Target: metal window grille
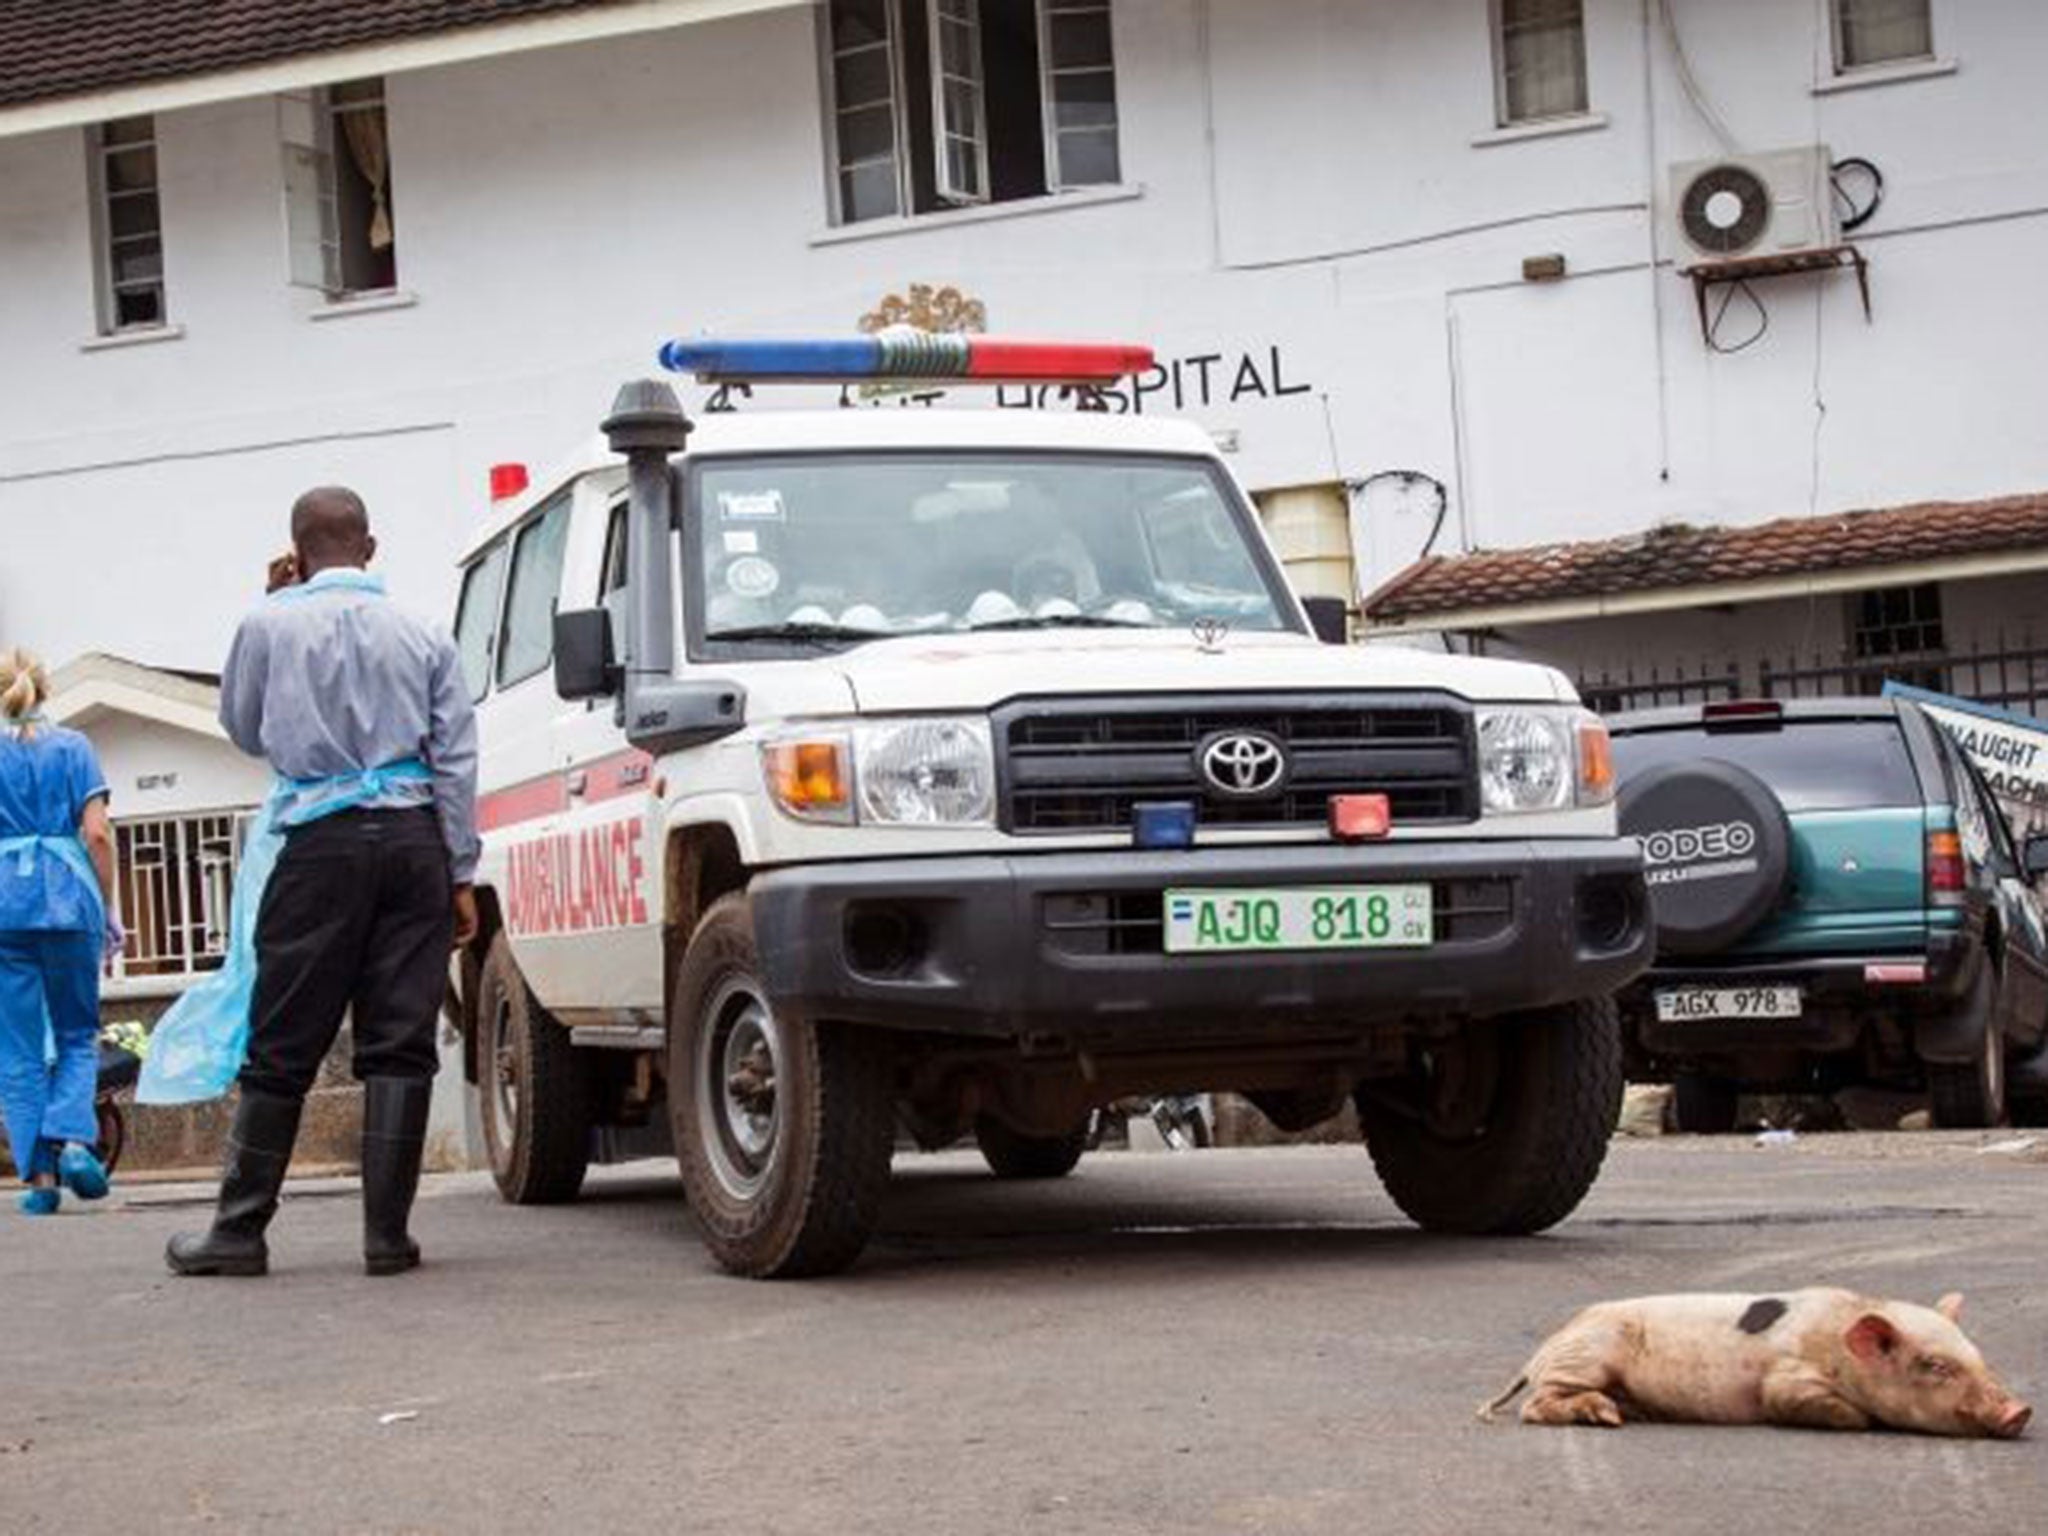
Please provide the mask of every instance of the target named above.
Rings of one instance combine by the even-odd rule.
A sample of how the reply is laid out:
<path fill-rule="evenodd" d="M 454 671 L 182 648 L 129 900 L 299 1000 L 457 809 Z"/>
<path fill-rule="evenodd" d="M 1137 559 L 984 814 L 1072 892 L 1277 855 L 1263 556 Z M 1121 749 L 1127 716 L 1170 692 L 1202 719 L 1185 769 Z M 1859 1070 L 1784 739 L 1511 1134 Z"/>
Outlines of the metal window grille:
<path fill-rule="evenodd" d="M 1584 113 L 1589 109 L 1582 0 L 1496 0 L 1496 49 L 1497 121 L 1504 126 Z"/>
<path fill-rule="evenodd" d="M 100 300 L 99 329 L 104 334 L 165 324 L 166 316 L 161 210 L 153 118 L 145 115 L 100 124 L 91 137 Z"/>
<path fill-rule="evenodd" d="M 117 854 L 116 909 L 128 934 L 127 947 L 110 972 L 113 981 L 184 980 L 221 967 L 226 952 L 231 894 L 250 811 L 223 812 L 115 823 Z"/>
<path fill-rule="evenodd" d="M 1042 0 L 1039 7 L 1042 92 L 1046 122 L 1048 183 L 1051 190 L 1110 183 L 1120 180 L 1119 136 L 1109 0 L 1073 4 L 1065 0 Z"/>
<path fill-rule="evenodd" d="M 1834 0 L 1833 13 L 1837 72 L 1933 57 L 1933 47 L 1930 0 Z"/>

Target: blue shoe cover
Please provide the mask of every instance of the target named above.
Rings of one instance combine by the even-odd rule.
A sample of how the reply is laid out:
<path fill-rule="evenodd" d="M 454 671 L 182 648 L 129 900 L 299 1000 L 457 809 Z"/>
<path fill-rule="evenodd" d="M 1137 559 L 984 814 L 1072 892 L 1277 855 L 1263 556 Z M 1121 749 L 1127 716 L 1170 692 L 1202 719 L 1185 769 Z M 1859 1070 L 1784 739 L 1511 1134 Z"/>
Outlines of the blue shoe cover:
<path fill-rule="evenodd" d="M 73 1143 L 66 1146 L 59 1158 L 58 1171 L 62 1185 L 81 1200 L 93 1201 L 103 1198 L 109 1191 L 108 1176 L 103 1166 L 90 1150 L 79 1144 Z"/>
<path fill-rule="evenodd" d="M 33 1217 L 56 1215 L 61 1203 L 61 1191 L 54 1187 L 37 1187 L 25 1191 L 18 1197 L 17 1206 L 22 1215 Z"/>

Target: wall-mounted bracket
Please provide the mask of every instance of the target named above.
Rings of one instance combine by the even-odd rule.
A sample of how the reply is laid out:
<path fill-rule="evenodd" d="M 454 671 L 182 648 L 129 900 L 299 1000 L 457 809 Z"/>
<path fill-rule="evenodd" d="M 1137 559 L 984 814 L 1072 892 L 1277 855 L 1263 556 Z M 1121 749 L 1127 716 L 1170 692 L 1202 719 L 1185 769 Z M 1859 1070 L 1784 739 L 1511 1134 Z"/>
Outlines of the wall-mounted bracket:
<path fill-rule="evenodd" d="M 1855 271 L 1866 323 L 1872 316 L 1867 260 L 1855 246 L 1849 244 L 1791 253 L 1722 260 L 1681 269 L 1681 274 L 1692 280 L 1703 339 L 1712 346 L 1712 326 L 1709 320 L 1707 294 L 1710 287 L 1777 276 L 1851 268 Z"/>

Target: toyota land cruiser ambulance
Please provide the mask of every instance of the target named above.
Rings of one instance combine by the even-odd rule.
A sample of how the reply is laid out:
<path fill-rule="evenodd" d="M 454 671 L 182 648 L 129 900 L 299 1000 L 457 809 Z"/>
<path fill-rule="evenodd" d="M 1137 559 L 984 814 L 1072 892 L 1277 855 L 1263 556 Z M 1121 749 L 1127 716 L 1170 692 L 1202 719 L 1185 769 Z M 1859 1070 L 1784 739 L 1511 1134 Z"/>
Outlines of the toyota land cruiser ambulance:
<path fill-rule="evenodd" d="M 1090 1109 L 1127 1095 L 1234 1089 L 1289 1131 L 1357 1106 L 1378 1177 L 1406 1214 L 1433 1231 L 1525 1234 L 1564 1219 L 1596 1178 L 1623 1088 L 1613 993 L 1652 951 L 1638 846 L 1617 835 L 1607 734 L 1558 672 L 1534 665 L 1326 642 L 1285 581 L 1249 501 L 1205 432 L 1185 422 L 1085 410 L 860 409 L 715 413 L 692 424 L 665 383 L 623 388 L 599 445 L 500 508 L 466 552 L 456 628 L 482 732 L 482 933 L 458 961 L 459 1012 L 498 1188 L 515 1203 L 573 1198 L 591 1160 L 674 1147 L 692 1210 L 718 1263 L 745 1276 L 816 1275 L 851 1263 L 873 1227 L 900 1126 L 932 1148 L 971 1133 L 998 1177 L 1055 1177 L 1076 1166 Z M 669 343 L 662 361 L 714 385 L 903 378 L 1102 387 L 1150 361 L 1145 349 L 889 336 L 808 343 Z"/>

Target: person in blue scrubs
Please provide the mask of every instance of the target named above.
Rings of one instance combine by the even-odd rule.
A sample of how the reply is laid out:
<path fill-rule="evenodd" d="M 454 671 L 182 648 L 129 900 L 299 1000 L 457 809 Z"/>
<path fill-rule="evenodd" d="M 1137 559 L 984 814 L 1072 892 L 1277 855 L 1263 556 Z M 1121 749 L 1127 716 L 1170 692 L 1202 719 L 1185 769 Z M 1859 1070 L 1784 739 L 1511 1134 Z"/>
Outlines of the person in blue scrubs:
<path fill-rule="evenodd" d="M 0 652 L 0 1107 L 17 1172 L 28 1187 L 17 1202 L 24 1215 L 55 1214 L 65 1189 L 88 1201 L 107 1194 L 108 1176 L 95 1156 L 99 1017 L 98 981 L 102 957 L 119 943 L 119 923 L 111 918 L 114 854 L 107 809 L 108 788 L 90 743 L 79 733 L 49 724 L 42 717 L 48 682 L 35 658 L 16 650 Z"/>

